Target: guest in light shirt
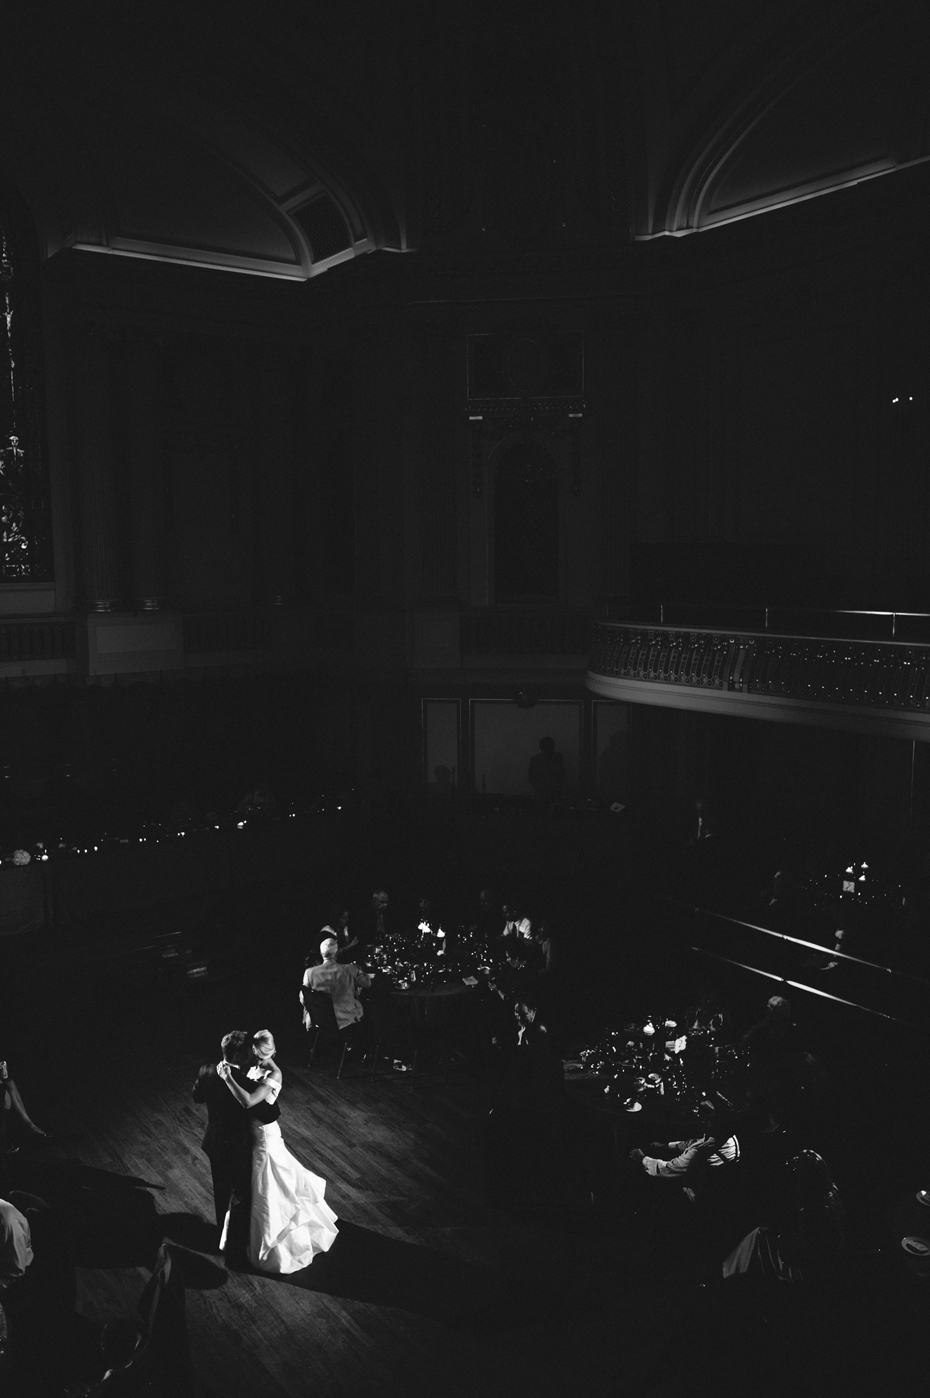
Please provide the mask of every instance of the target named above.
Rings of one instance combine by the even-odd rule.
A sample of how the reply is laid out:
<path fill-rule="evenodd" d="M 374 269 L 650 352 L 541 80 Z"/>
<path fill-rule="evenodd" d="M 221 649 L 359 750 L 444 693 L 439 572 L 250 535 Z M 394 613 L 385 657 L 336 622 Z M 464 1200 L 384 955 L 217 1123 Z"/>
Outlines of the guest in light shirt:
<path fill-rule="evenodd" d="M 27 1267 L 32 1263 L 34 1256 L 32 1248 L 30 1226 L 26 1217 L 9 1201 L 0 1198 L 0 1289 L 4 1289 L 23 1278 Z"/>
<path fill-rule="evenodd" d="M 338 942 L 334 936 L 328 936 L 320 943 L 320 951 L 323 958 L 322 964 L 308 968 L 304 974 L 303 986 L 314 991 L 324 991 L 331 995 L 337 1023 L 340 1031 L 361 1019 L 364 1013 L 358 994 L 359 989 L 371 986 L 371 976 L 355 963 L 339 964 L 337 958 L 339 949 Z"/>
<path fill-rule="evenodd" d="M 532 938 L 532 924 L 529 918 L 521 915 L 514 899 L 510 899 L 502 905 L 502 913 L 505 920 L 505 924 L 499 939 L 506 944 L 510 942 L 517 943 L 523 942 L 528 943 Z"/>

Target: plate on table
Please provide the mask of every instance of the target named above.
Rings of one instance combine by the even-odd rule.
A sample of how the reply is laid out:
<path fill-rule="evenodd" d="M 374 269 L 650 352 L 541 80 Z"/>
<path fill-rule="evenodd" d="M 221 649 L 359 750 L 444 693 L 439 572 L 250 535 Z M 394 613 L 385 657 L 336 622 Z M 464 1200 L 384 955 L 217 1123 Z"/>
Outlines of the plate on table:
<path fill-rule="evenodd" d="M 903 1249 L 911 1255 L 921 1257 L 926 1257 L 930 1256 L 930 1240 L 917 1236 L 910 1235 L 903 1238 L 901 1244 Z"/>
<path fill-rule="evenodd" d="M 921 1190 L 916 1193 L 916 1198 L 918 1202 L 927 1207 L 930 1207 L 930 1191 L 926 1190 Z"/>

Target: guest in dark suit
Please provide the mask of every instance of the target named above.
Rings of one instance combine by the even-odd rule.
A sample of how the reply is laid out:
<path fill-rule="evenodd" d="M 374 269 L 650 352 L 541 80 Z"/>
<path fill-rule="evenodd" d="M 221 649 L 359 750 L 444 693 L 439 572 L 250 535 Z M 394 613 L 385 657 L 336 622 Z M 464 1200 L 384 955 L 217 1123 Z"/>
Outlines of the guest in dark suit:
<path fill-rule="evenodd" d="M 379 945 L 383 945 L 395 935 L 395 928 L 388 912 L 389 896 L 385 889 L 379 888 L 373 892 L 370 904 L 360 914 L 353 929 L 357 942 L 352 960 L 359 963 L 364 963 L 371 948 Z"/>
<path fill-rule="evenodd" d="M 245 1254 L 250 1206 L 251 1180 L 251 1142 L 249 1132 L 249 1120 L 218 1073 L 216 1064 L 210 1063 L 201 1067 L 193 1087 L 194 1100 L 207 1106 L 208 1120 L 202 1146 L 211 1163 L 216 1222 L 227 1255 L 241 1260 Z M 236 1030 L 224 1036 L 221 1042 L 223 1060 L 232 1066 L 234 1080 L 247 1091 L 252 1087 L 245 1073 L 252 1060 L 250 1036 L 244 1031 Z"/>
<path fill-rule="evenodd" d="M 479 892 L 478 907 L 471 929 L 479 947 L 488 948 L 501 934 L 504 921 L 500 899 L 492 889 L 486 888 Z"/>
<path fill-rule="evenodd" d="M 567 1162 L 563 1137 L 565 1106 L 564 1075 L 560 1055 L 536 1006 L 518 1000 L 514 1013 L 517 1029 L 517 1045 L 499 1085 L 487 1122 L 486 1155 L 487 1186 L 493 1198 L 503 1204 L 525 1205 L 541 1201 L 557 1208 L 565 1189 Z"/>

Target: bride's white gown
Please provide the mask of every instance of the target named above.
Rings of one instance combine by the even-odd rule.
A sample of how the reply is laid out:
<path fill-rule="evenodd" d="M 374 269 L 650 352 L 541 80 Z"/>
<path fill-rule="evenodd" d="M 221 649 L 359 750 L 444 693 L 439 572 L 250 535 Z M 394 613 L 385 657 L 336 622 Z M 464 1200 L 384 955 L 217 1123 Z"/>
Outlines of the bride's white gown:
<path fill-rule="evenodd" d="M 252 1266 L 261 1271 L 278 1274 L 295 1272 L 309 1265 L 317 1254 L 329 1250 L 337 1236 L 336 1215 L 324 1200 L 326 1182 L 304 1167 L 286 1148 L 278 1122 L 265 1125 L 252 1118 L 251 1126 L 253 1147 L 252 1166 L 252 1194 L 248 1256 Z M 268 1100 L 274 1101 L 280 1088 Z"/>

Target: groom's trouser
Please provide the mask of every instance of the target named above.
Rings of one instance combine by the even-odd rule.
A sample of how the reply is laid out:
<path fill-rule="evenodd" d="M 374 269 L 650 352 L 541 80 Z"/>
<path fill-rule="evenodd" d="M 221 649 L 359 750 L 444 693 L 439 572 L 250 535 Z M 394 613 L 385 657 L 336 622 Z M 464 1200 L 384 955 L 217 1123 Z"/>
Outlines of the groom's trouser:
<path fill-rule="evenodd" d="M 244 1250 L 247 1243 L 249 1213 L 251 1193 L 251 1151 L 249 1143 L 232 1151 L 222 1151 L 210 1157 L 217 1227 L 222 1231 L 228 1210 L 230 1214 L 230 1226 L 227 1248 Z"/>

